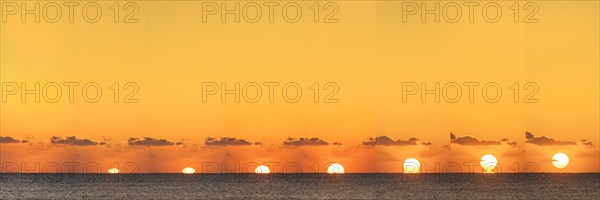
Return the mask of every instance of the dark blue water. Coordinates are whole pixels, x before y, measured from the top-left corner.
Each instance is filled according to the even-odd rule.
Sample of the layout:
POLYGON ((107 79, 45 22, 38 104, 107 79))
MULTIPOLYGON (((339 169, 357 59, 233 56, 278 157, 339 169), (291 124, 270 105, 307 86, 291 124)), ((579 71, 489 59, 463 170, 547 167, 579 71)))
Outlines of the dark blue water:
POLYGON ((175 174, 120 174, 116 175, 106 174, 0 174, 0 199, 40 198, 49 199, 65 198, 80 199, 250 199, 600 199, 600 174, 420 174, 416 175, 394 174, 345 174, 339 175, 317 174, 271 174, 267 175, 245 174, 197 174, 193 175, 175 174))

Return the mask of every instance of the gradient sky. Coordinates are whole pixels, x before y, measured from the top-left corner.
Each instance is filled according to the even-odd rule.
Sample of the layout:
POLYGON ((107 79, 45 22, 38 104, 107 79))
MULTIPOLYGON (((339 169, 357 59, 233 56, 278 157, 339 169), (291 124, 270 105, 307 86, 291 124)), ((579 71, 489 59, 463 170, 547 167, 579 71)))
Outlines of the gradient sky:
MULTIPOLYGON (((514 23, 509 8, 511 2, 500 2, 505 11, 499 23, 488 23, 478 16, 473 24, 464 19, 457 23, 421 23, 419 16, 412 16, 407 23, 402 23, 402 2, 338 2, 340 11, 335 15, 341 22, 332 24, 312 22, 307 3, 302 3, 305 19, 293 24, 279 19, 272 23, 221 23, 217 17, 202 24, 201 2, 154 2, 139 2, 138 24, 113 23, 105 1, 105 18, 94 24, 78 21, 74 23, 20 23, 18 16, 10 16, 0 31, 0 78, 3 83, 25 83, 31 88, 35 82, 50 83, 79 82, 82 86, 90 82, 101 84, 103 97, 97 104, 83 101, 80 90, 76 90, 74 103, 68 102, 66 90, 58 103, 40 102, 20 102, 20 95, 9 96, 1 103, 0 136, 28 141, 23 143, 0 142, 1 163, 24 163, 28 166, 67 162, 98 163, 105 169, 114 164, 136 163, 140 172, 178 172, 187 165, 201 170, 203 163, 227 163, 232 167, 239 163, 298 163, 303 172, 324 172, 329 162, 342 163, 348 172, 401 172, 403 160, 412 157, 426 163, 461 163, 478 162, 482 155, 491 153, 497 156, 503 172, 511 172, 512 164, 535 162, 543 172, 600 172, 598 145, 600 141, 599 118, 599 17, 598 2, 539 2, 538 24, 514 23), (256 103, 230 101, 222 103, 219 96, 209 96, 208 102, 202 102, 202 82, 226 83, 230 88, 235 83, 264 82, 298 83, 303 90, 301 101, 294 103, 284 101, 279 87, 273 103, 268 102, 264 87, 262 100, 256 103), (443 101, 435 103, 431 94, 426 102, 421 102, 419 95, 409 96, 407 103, 402 100, 402 82, 425 83, 431 88, 435 82, 445 83, 454 82, 498 83, 503 90, 501 101, 494 103, 486 102, 477 89, 474 102, 468 102, 465 86, 461 102, 453 103, 443 101), (140 88, 135 96, 139 103, 115 103, 110 86, 115 83, 135 82, 140 88), (535 97, 539 103, 514 103, 510 86, 517 81, 521 88, 529 81, 540 87, 535 97), (334 96, 339 103, 313 103, 314 92, 309 87, 316 82, 320 83, 320 100, 332 90, 322 88, 327 82, 334 82, 340 89, 334 96), (551 156, 558 152, 568 153, 572 162, 566 169, 558 170, 551 165, 551 156), (248 145, 220 144, 206 145, 207 137, 229 137, 247 141, 248 145), (168 141, 166 146, 155 146, 165 142, 129 144, 128 139, 146 137, 168 141), (370 139, 385 135, 398 143, 365 145, 370 139), (319 138, 314 141, 284 144, 290 138, 319 138), (494 143, 460 143, 467 136, 494 143), (71 142, 51 141, 53 137, 76 136, 71 142), (80 147, 85 138, 99 144, 80 147), (527 139, 524 132, 531 132, 536 138, 527 139), (451 131, 460 140, 450 140, 451 131), (543 136, 555 142, 538 140, 543 136), (412 143, 407 146, 397 140, 412 143)), ((132 90, 121 89, 120 98, 132 90)), ((521 100, 528 93, 520 90, 521 100)))

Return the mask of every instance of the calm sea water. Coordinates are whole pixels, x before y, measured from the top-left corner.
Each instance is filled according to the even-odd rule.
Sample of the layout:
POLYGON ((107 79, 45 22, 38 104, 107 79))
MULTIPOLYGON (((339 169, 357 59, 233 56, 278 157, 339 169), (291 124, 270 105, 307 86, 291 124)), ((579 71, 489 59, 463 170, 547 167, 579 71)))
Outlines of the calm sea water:
POLYGON ((120 174, 116 175, 106 174, 0 174, 0 199, 26 198, 61 199, 67 198, 80 199, 600 199, 600 174, 424 174, 416 175, 394 174, 345 174, 341 175, 313 174, 271 174, 267 175, 245 174, 197 174, 193 175, 175 174, 120 174))

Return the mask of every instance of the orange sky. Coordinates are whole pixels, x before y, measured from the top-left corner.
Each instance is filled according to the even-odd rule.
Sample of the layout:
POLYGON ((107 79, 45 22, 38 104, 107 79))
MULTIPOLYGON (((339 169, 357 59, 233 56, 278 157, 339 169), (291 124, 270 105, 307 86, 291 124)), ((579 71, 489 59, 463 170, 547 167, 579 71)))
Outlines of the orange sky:
POLYGON ((202 170, 202 163, 225 163, 235 169, 235 163, 279 163, 281 167, 289 163, 298 163, 303 172, 324 172, 330 162, 342 163, 348 172, 401 172, 403 160, 413 157, 427 164, 428 170, 436 170, 430 163, 440 163, 440 170, 449 163, 479 162, 482 155, 492 153, 497 157, 503 172, 510 172, 514 163, 536 163, 543 172, 600 172, 599 87, 599 18, 598 2, 539 2, 538 23, 512 22, 511 2, 499 2, 503 10, 502 20, 496 23, 484 22, 479 9, 473 24, 464 19, 456 23, 420 22, 420 15, 409 16, 407 23, 402 21, 402 2, 337 2, 339 23, 313 23, 310 2, 301 2, 303 19, 294 24, 277 17, 273 23, 264 20, 257 23, 221 23, 217 15, 202 23, 201 2, 138 2, 137 23, 114 23, 107 2, 99 2, 105 12, 98 23, 89 23, 78 17, 73 24, 63 20, 56 23, 21 23, 19 15, 6 16, 7 23, 1 23, 0 68, 1 89, 0 136, 29 141, 25 143, 0 143, 0 162, 5 163, 26 163, 27 168, 40 162, 40 170, 49 163, 98 162, 104 170, 114 164, 136 163, 140 172, 178 172, 187 165, 202 170), (226 84, 227 89, 256 83, 262 88, 261 98, 256 104, 248 101, 256 92, 252 87, 238 104, 230 94, 223 104, 220 94, 210 95, 203 102, 203 83, 226 84), (420 93, 403 97, 406 83, 433 88, 437 81, 443 86, 456 82, 462 89, 462 97, 456 104, 447 100, 456 93, 451 88, 438 104, 430 94, 422 103, 420 93), (55 81, 62 90, 61 99, 55 103, 46 100, 56 95, 52 87, 39 103, 34 102, 34 95, 25 95, 26 102, 21 102, 22 93, 11 94, 11 86, 34 88, 37 81, 41 88, 55 81), (420 139, 413 145, 363 145, 365 141, 379 136, 406 141, 414 137, 420 139), (86 139, 106 145, 81 146, 51 144, 52 136, 86 139), (81 92, 85 84, 98 83, 103 94, 97 103, 86 102, 81 92), (205 139, 225 136, 249 141, 252 145, 205 145, 205 139), (489 103, 482 94, 483 85, 497 83, 503 91, 498 102, 489 103), (166 146, 129 145, 130 137, 164 139, 174 144, 166 146), (329 145, 283 145, 288 137, 319 138, 329 145), (567 153, 572 161, 567 168, 558 170, 551 165, 551 156, 558 152, 567 153), (468 136, 481 140, 500 142, 492 145, 459 144, 449 138, 450 131, 460 138, 468 136), (293 87, 283 96, 283 86, 295 83, 303 90, 300 100, 294 103, 284 100, 295 96, 293 87), (544 136, 555 142, 527 143, 526 130, 538 138, 544 136), (65 83, 78 82, 72 103, 65 83), (465 84, 478 83, 471 103, 465 84), (538 99, 538 103, 523 103, 535 86, 539 90, 529 99, 538 99), (267 83, 278 83, 270 103, 267 83), (514 90, 509 89, 516 81, 520 86, 516 104, 514 90), (112 88, 115 82, 119 83, 118 96, 112 88), (137 99, 138 103, 124 103, 123 99, 137 99), (318 96, 314 89, 314 83, 319 83, 318 96), (513 147, 501 139, 518 143, 513 147))

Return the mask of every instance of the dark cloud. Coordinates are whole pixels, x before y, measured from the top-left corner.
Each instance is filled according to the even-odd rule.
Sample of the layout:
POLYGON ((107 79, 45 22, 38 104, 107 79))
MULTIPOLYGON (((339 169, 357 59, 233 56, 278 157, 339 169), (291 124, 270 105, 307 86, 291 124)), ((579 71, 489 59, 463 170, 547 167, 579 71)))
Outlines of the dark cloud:
POLYGON ((430 142, 422 142, 422 145, 428 146, 433 144, 430 142))
POLYGON ((504 138, 499 141, 504 142, 514 148, 518 147, 518 143, 515 141, 510 141, 508 138, 504 138))
POLYGON ((237 146, 252 145, 252 143, 243 139, 239 139, 230 137, 221 137, 220 139, 209 137, 205 140, 205 144, 209 146, 237 146))
POLYGON ((526 143, 535 144, 535 145, 544 146, 561 146, 572 145, 576 145, 576 142, 570 141, 558 141, 548 137, 543 136, 539 137, 535 137, 532 133, 528 132, 526 132, 525 135, 527 140, 526 143))
POLYGON ((499 145, 502 144, 498 141, 493 141, 479 140, 475 138, 470 136, 458 137, 451 133, 451 138, 455 138, 453 139, 451 139, 451 143, 468 146, 482 146, 495 145, 499 145))
POLYGON ((514 148, 518 147, 518 143, 515 141, 511 141, 511 140, 507 138, 504 138, 500 140, 501 142, 506 144, 514 148))
POLYGON ((456 138, 456 136, 452 133, 450 133, 450 138, 451 140, 455 140, 456 138))
POLYGON ((342 143, 338 142, 333 142, 332 145, 342 145, 342 143))
POLYGON ((263 143, 259 142, 254 142, 254 145, 263 145, 263 143))
POLYGON ((589 148, 593 148, 595 147, 592 142, 585 139, 583 139, 582 141, 581 139, 582 144, 586 147, 589 148))
POLYGON ((54 136, 52 137, 51 138, 51 144, 67 145, 78 146, 91 146, 96 145, 99 143, 90 140, 88 139, 84 139, 76 138, 76 136, 68 136, 64 139, 60 137, 54 136))
POLYGON ((375 138, 370 137, 368 141, 363 142, 364 145, 373 146, 381 145, 382 146, 404 146, 417 145, 416 141, 419 139, 415 138, 411 138, 407 140, 403 140, 399 139, 398 140, 394 140, 386 136, 379 136, 375 138))
POLYGON ((317 138, 296 138, 288 137, 286 141, 282 142, 285 144, 283 145, 294 146, 322 146, 329 145, 329 143, 321 139, 317 138))
POLYGON ((19 143, 22 141, 13 138, 9 136, 0 136, 0 143, 19 143))
POLYGON ((175 143, 168 141, 164 139, 156 139, 149 137, 144 137, 142 141, 138 138, 129 138, 128 140, 128 144, 131 146, 170 146, 175 144, 175 143))
POLYGON ((183 145, 183 142, 176 142, 176 145, 183 145))
POLYGON ((532 133, 528 132, 527 133, 526 131, 525 136, 527 140, 535 138, 534 137, 534 135, 532 133))
POLYGON ((104 142, 100 142, 99 145, 106 145, 108 143, 104 142))

